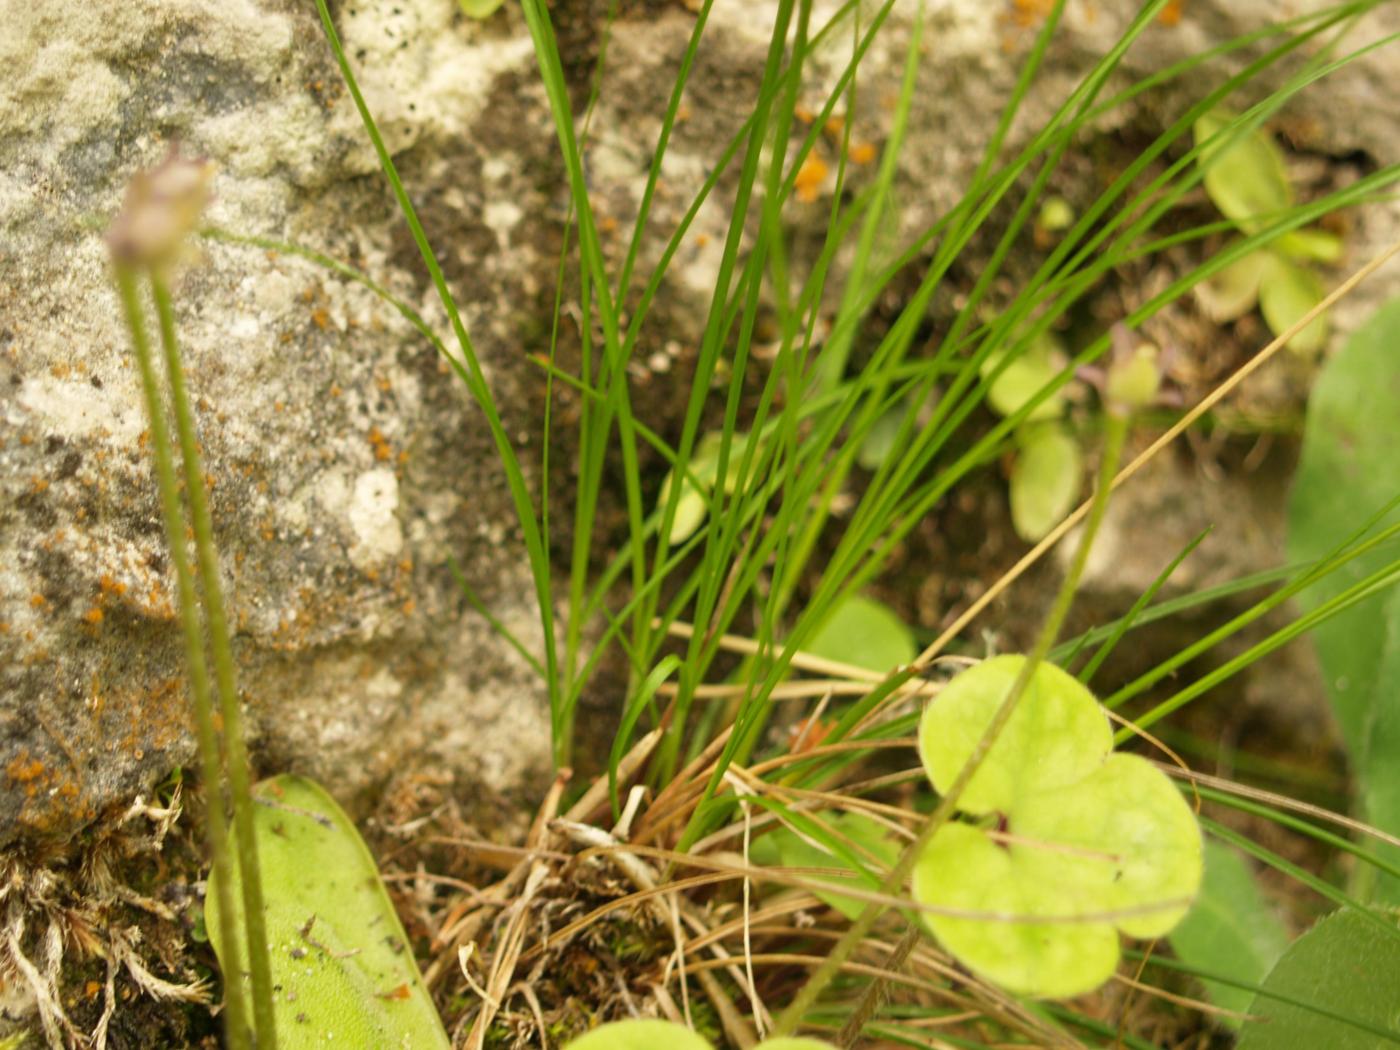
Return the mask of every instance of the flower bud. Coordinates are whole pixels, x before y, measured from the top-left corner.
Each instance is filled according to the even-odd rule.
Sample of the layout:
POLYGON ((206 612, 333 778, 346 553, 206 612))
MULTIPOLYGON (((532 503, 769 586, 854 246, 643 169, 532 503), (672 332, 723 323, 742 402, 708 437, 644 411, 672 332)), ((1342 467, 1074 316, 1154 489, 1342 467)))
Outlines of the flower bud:
POLYGON ((187 235, 194 230, 209 196, 208 188, 214 172, 214 166, 205 160, 181 159, 173 148, 161 165, 147 171, 137 173, 129 183, 122 207, 108 231, 107 240, 114 259, 125 265, 159 267, 175 262, 187 235))
POLYGON ((1156 400, 1161 380, 1161 371, 1158 359, 1159 353, 1156 347, 1148 343, 1142 343, 1129 354, 1120 357, 1111 364, 1108 370, 1103 390, 1105 400, 1112 410, 1129 413, 1138 411, 1149 406, 1156 400))

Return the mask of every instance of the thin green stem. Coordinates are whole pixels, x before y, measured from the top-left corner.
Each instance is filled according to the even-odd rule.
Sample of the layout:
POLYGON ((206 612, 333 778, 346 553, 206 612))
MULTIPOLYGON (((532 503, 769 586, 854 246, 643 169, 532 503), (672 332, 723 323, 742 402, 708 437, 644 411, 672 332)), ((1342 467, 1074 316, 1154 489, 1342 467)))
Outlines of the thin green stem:
POLYGON ((253 811, 248 758, 244 740, 229 631, 201 461, 180 358, 170 293, 157 267, 151 270, 152 295, 157 309, 174 419, 183 462, 186 494, 195 544, 207 627, 222 720, 225 770, 232 801, 252 989, 253 1018, 260 1050, 275 1050, 277 1043, 273 1010, 271 967, 266 932, 266 919, 253 811))
POLYGON ((225 987, 224 1026, 227 1043, 234 1050, 248 1050, 252 1047, 241 969, 240 933, 232 900, 231 862, 222 787, 223 777, 218 735, 215 729, 208 671, 203 646, 203 627, 186 543, 185 524, 172 457, 172 448, 133 267, 119 263, 116 268, 117 284, 132 341, 146 405, 153 460, 181 614, 197 742, 207 801, 207 833, 219 916, 219 932, 224 943, 225 987))
MULTIPOLYGON (((1046 657, 1057 638, 1074 597, 1095 536, 1102 521, 1128 429, 1128 416, 1110 411, 1105 430, 1104 445, 1094 497, 1077 550, 1033 648, 1012 685, 962 769, 916 837, 893 866, 880 890, 889 897, 900 893, 929 840, 955 815, 960 798, 1016 709, 1037 668, 1046 657)), ((790 1035, 864 938, 884 910, 884 905, 871 901, 850 926, 777 1021, 774 1035, 790 1035)))

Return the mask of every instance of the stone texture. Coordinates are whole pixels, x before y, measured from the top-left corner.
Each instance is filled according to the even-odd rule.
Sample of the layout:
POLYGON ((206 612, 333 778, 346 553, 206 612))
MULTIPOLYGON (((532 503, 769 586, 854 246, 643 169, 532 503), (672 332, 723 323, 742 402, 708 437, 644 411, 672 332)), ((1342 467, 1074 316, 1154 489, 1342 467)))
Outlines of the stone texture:
MULTIPOLYGON (((136 379, 100 236, 132 171, 157 161, 172 142, 218 163, 211 220, 228 231, 305 243, 373 274, 447 331, 308 3, 123 3, 7 5, 0 56, 8 71, 0 115, 0 599, 0 843, 22 832, 67 832, 191 758, 177 628, 136 379)), ((528 641, 540 636, 510 504, 483 418, 426 343, 375 295, 295 256, 206 242, 177 287, 180 332, 201 428, 254 748, 262 768, 305 770, 350 799, 412 763, 450 769, 494 790, 529 788, 548 760, 541 684, 460 600, 445 563, 453 555, 496 613, 528 641)), ((365 74, 365 89, 436 233, 509 424, 528 446, 530 383, 521 348, 535 297, 556 179, 544 110, 529 81, 534 59, 519 27, 472 24, 443 1, 341 4, 340 31, 365 74)))
MULTIPOLYGON (((131 173, 158 160, 173 140, 219 164, 211 220, 230 231, 302 242, 366 270, 447 330, 325 45, 312 5, 288 0, 102 0, 89 5, 7 3, 0 34, 0 501, 0 843, 22 832, 67 832, 190 757, 176 632, 137 391, 100 236, 131 173)), ((424 341, 373 294, 293 256, 207 241, 179 284, 179 320, 200 417, 256 755, 263 768, 308 771, 351 797, 420 762, 502 789, 532 784, 545 763, 547 744, 541 686, 458 597, 444 562, 453 554, 494 611, 530 641, 539 635, 509 500, 482 418, 424 341)), ((568 198, 524 26, 511 5, 483 24, 463 19, 450 0, 340 0, 337 24, 462 304, 509 426, 528 461, 538 460, 531 407, 541 380, 525 357, 546 347, 551 283, 568 198)), ((1039 3, 936 0, 930 4, 923 69, 897 192, 900 230, 917 231, 954 201, 972 170, 1031 38, 1039 3)), ((685 4, 630 3, 615 27, 586 160, 596 205, 613 256, 622 252, 673 74, 695 20, 685 4)), ((652 260, 752 101, 774 2, 719 0, 666 165, 643 261, 652 260)), ((1391 161, 1399 139, 1388 48, 1347 69, 1290 112, 1289 132, 1304 149, 1391 161)), ((675 400, 661 373, 696 340, 729 212, 724 184, 681 249, 639 356, 638 389, 675 400)), ((1128 76, 1320 3, 1191 1, 1179 26, 1154 26, 1127 59, 1128 76)), ((1138 5, 1071 1, 1064 31, 1011 139, 1015 144, 1048 113, 1138 5)), ((915 3, 904 0, 862 73, 853 140, 876 147, 884 140, 915 3)), ((562 0, 553 8, 577 100, 582 100, 604 5, 562 0)), ((792 214, 797 256, 811 254, 829 211, 830 174, 792 214)), ((1204 85, 1194 78, 1101 125, 1105 136, 1134 118, 1159 126, 1204 85)), ((815 112, 849 53, 845 37, 814 58, 803 102, 815 112)), ((1378 208, 1347 242, 1357 259, 1400 224, 1378 208)), ((1338 316, 1342 328, 1395 285, 1392 278, 1361 295, 1338 316)), ((1399 25, 1393 4, 1361 28, 1372 35, 1399 25)), ((856 186, 871 176, 869 157, 851 168, 856 186)))

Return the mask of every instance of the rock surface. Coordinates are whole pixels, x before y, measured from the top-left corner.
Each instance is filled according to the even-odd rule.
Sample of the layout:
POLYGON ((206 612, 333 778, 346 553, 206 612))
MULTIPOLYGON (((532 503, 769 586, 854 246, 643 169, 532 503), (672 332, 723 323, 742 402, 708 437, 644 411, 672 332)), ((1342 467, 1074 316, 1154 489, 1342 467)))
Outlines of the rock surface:
MULTIPOLYGON (((0 277, 0 787, 0 844, 22 832, 66 833, 191 758, 179 649, 136 383, 100 234, 133 171, 158 161, 172 141, 219 164, 211 221, 231 232, 299 242, 363 269, 448 330, 328 52, 312 4, 279 0, 103 0, 90 5, 10 4, 0 34, 0 277)), ((376 295, 300 258, 253 247, 206 241, 178 287, 179 323, 200 421, 256 754, 261 767, 311 773, 347 799, 422 762, 498 789, 533 785, 547 764, 547 723, 540 682, 460 599, 445 562, 453 555, 493 611, 529 642, 540 637, 510 502, 482 416, 426 343, 376 295)), ((547 347, 550 290, 568 198, 523 19, 510 5, 485 23, 466 20, 450 0, 340 0, 337 24, 461 303, 499 402, 528 462, 538 461, 532 403, 541 381, 526 356, 547 347)), ((899 185, 901 227, 916 230, 949 205, 973 169, 1027 47, 1042 3, 930 2, 925 61, 899 185)), ((587 159, 609 252, 622 252, 673 74, 695 21, 688 4, 633 4, 616 25, 587 159)), ((655 256, 751 103, 774 3, 720 0, 666 165, 644 260, 655 256)), ((1351 66, 1295 110, 1300 144, 1326 154, 1363 150, 1380 163, 1398 159, 1391 48, 1351 66)), ((723 184, 681 249, 640 360, 695 342, 728 217, 723 184)), ((1191 0, 1179 25, 1153 26, 1127 63, 1136 75, 1280 16, 1277 3, 1191 0)), ((1122 24, 1121 5, 1070 1, 1066 27, 1012 141, 1045 116, 1122 24)), ((915 3, 904 1, 863 71, 853 141, 876 148, 884 138, 915 3)), ((553 8, 571 78, 583 99, 603 5, 563 0, 553 8)), ((835 44, 814 59, 807 108, 818 110, 850 47, 835 44)), ((823 229, 834 178, 828 170, 794 214, 796 229, 823 229)), ((1192 79, 1146 104, 1156 121, 1202 88, 1192 79)), ((1398 224, 1380 212, 1351 246, 1357 252, 1398 224)), ((852 157, 854 180, 869 179, 875 148, 852 157)), ((1363 31, 1397 27, 1393 5, 1363 31)))

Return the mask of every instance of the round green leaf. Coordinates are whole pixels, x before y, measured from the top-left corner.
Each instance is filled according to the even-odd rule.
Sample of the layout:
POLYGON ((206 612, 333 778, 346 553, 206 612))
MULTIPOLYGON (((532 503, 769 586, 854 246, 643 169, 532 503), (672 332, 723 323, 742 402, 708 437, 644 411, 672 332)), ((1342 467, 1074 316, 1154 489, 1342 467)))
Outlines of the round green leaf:
MULTIPOLYGON (((1053 337, 1045 336, 1028 346, 1008 364, 992 383, 987 394, 987 399, 992 408, 1003 417, 1013 415, 1035 395, 1057 377, 1062 369, 1057 359, 1059 347, 1053 337)), ((1027 421, 1054 419, 1063 414, 1064 406, 1062 391, 1058 391, 1036 407, 1027 417, 1027 421)), ((992 354, 981 364, 980 373, 985 379, 994 372, 1003 359, 1004 354, 992 354)))
MULTIPOLYGON (((1022 794, 1074 784, 1099 766, 1112 747, 1111 728, 1096 699, 1082 684, 1053 664, 1041 663, 1012 716, 959 801, 963 811, 979 815, 1010 810, 1022 794)), ((1025 656, 1007 655, 986 660, 955 677, 926 709, 920 722, 919 747, 923 763, 936 790, 946 792, 961 770, 1023 666, 1025 656)))
MULTIPOLYGON (((1280 335, 1301 318, 1325 297, 1325 291, 1319 278, 1310 270, 1276 255, 1260 284, 1259 294, 1261 310, 1270 329, 1276 335, 1280 335)), ((1328 335, 1327 316, 1325 312, 1313 320, 1289 341, 1288 349, 1301 354, 1312 354, 1324 349, 1328 335)))
MULTIPOLYGON (((782 827, 758 840, 766 847, 774 847, 776 856, 756 847, 750 854, 755 863, 769 862, 792 868, 844 868, 851 872, 850 877, 830 878, 816 875, 815 880, 838 886, 859 886, 871 890, 880 889, 880 879, 855 870, 849 860, 786 827, 782 827), (762 859, 766 854, 771 860, 762 859)), ((825 819, 830 831, 847 839, 854 845, 853 855, 860 860, 864 869, 876 868, 876 860, 887 870, 897 863, 901 850, 886 826, 867 814, 852 811, 833 815, 825 819)), ((853 922, 864 909, 866 902, 839 893, 816 890, 815 896, 853 922)))
POLYGON ((836 1050, 834 1044, 821 1040, 803 1037, 780 1037, 763 1041, 754 1050, 836 1050))
POLYGON ((1072 508, 1080 488, 1082 476, 1082 457, 1078 442, 1057 423, 1045 423, 1026 429, 1020 439, 1020 448, 1012 468, 1010 483, 1010 502, 1013 526, 1018 536, 1029 542, 1036 542, 1049 533, 1072 508))
POLYGON ((1273 263, 1268 252, 1260 250, 1244 255, 1196 286, 1195 293, 1206 315, 1214 322, 1221 323, 1236 320, 1252 310, 1258 301, 1261 280, 1273 263))
POLYGON ((1225 130, 1234 118, 1233 114, 1217 109, 1197 120, 1194 130, 1196 144, 1204 147, 1197 162, 1204 168, 1203 182, 1208 195, 1224 215, 1247 232, 1256 232, 1264 226, 1259 217, 1273 217, 1292 206, 1293 195, 1281 154, 1269 135, 1258 129, 1242 135, 1225 130))
POLYGON ((1016 920, 1028 916, 1065 919, 1103 909, 1073 884, 1054 886, 1043 880, 1039 868, 1046 851, 998 845, 984 830, 956 822, 939 830, 920 856, 913 875, 912 889, 915 900, 925 905, 982 914, 977 918, 925 913, 923 919, 945 949, 974 972, 1016 993, 1047 997, 1067 997, 1090 991, 1111 976, 1119 957, 1118 937, 1110 923, 1063 921, 1043 924, 1016 920))
POLYGON ((804 648, 814 655, 884 673, 896 666, 911 662, 917 654, 917 647, 910 629, 892 609, 877 600, 855 593, 839 602, 804 648))
MULTIPOLYGON (((682 473, 682 488, 668 538, 670 545, 680 544, 690 537, 704 521, 709 511, 709 498, 718 476, 720 451, 723 440, 721 433, 713 432, 704 435, 696 445, 689 466, 689 474, 682 473)), ((726 493, 732 493, 737 482, 737 467, 745 452, 748 435, 737 433, 731 436, 730 449, 723 488, 726 493)), ((658 512, 666 505, 678 471, 673 467, 664 480, 657 499, 658 512)))
POLYGON ((1025 796, 1008 817, 1011 833, 1053 847, 1039 851, 1037 867, 1051 888, 1063 884, 1056 871, 1063 871, 1065 881, 1078 878, 1085 889, 1092 887, 1097 911, 1139 912, 1113 920, 1113 925, 1130 936, 1149 939, 1165 935, 1184 917, 1201 883, 1203 868, 1201 835, 1193 813, 1180 792, 1162 772, 1139 756, 1114 753, 1085 779, 1066 787, 1025 796))
POLYGON ((568 1044, 567 1050, 713 1050, 709 1042, 685 1026, 668 1021, 643 1019, 608 1023, 596 1028, 568 1044))
MULTIPOLYGON (((924 913, 924 920, 946 949, 970 969, 1013 991, 1033 996, 1067 997, 1091 991, 1110 976, 1119 959, 1118 931, 1137 937, 1160 937, 1186 913, 1202 878, 1202 844, 1197 822, 1181 795, 1162 772, 1138 756, 1112 754, 1109 724, 1096 700, 1080 683, 1053 665, 1039 665, 1008 723, 959 801, 965 813, 997 815, 1005 836, 962 822, 941 828, 917 860, 911 888, 915 900, 938 911, 924 913)), ((920 726, 920 751, 935 788, 947 791, 1024 666, 1024 656, 1006 656, 988 660, 956 677, 927 709, 920 726)))

